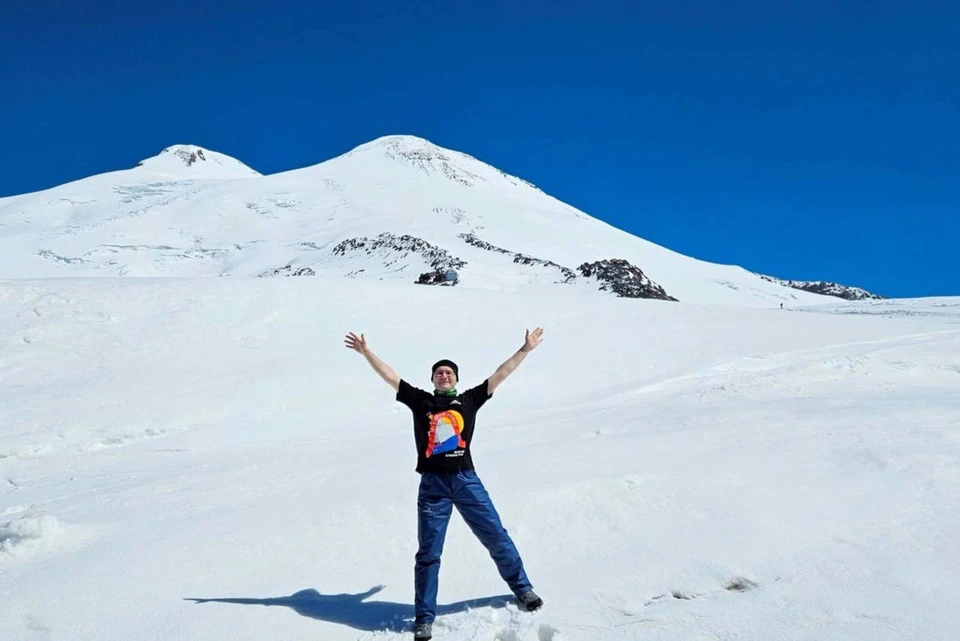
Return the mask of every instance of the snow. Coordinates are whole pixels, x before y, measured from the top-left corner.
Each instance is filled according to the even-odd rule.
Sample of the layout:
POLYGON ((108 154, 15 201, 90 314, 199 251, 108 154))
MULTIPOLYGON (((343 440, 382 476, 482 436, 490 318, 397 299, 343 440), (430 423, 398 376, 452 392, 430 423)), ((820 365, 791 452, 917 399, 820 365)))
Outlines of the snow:
POLYGON ((139 176, 150 174, 160 174, 185 179, 216 179, 249 178, 262 175, 237 160, 221 153, 210 151, 194 145, 177 144, 166 148, 156 156, 141 161, 133 171, 139 176))
POLYGON ((290 266, 311 268, 316 274, 412 283, 432 267, 418 253, 396 248, 372 257, 361 251, 337 256, 332 250, 344 241, 382 236, 418 238, 466 263, 458 272, 462 288, 518 292, 545 288, 598 288, 597 281, 580 277, 571 285, 564 285, 560 268, 574 270, 585 263, 624 258, 682 302, 764 307, 829 302, 828 298, 771 283, 737 266, 712 264, 682 255, 608 225, 467 154, 442 148, 414 136, 388 136, 362 145, 344 155, 309 167, 263 177, 230 156, 188 145, 176 145, 131 170, 103 174, 43 191, 0 201, 0 278, 100 277, 105 276, 167 277, 256 276, 290 266), (516 253, 540 260, 534 265, 515 263, 516 253), (492 245, 502 253, 469 243, 468 237, 492 245), (189 164, 184 160, 199 152, 204 157, 189 164), (547 261, 560 267, 543 267, 547 261))
MULTIPOLYGON (((343 347, 343 334, 363 331, 375 352, 415 385, 429 386, 429 364, 445 356, 459 363, 463 387, 480 382, 522 344, 524 328, 545 327, 545 339, 479 413, 473 459, 547 606, 535 614, 518 611, 485 551, 455 514, 443 556, 437 641, 503 641, 777 639, 952 639, 960 627, 960 547, 955 534, 960 530, 960 298, 873 301, 781 309, 620 299, 579 287, 501 287, 492 271, 493 287, 419 287, 400 280, 349 279, 329 274, 298 278, 77 278, 0 280, 0 639, 409 640, 418 475, 409 412, 359 356, 343 347)), ((237 184, 291 179, 264 176, 237 184)))
POLYGON ((520 346, 526 328, 545 326, 546 338, 481 411, 472 455, 546 607, 535 613, 519 612, 485 551, 455 515, 443 554, 437 641, 796 639, 953 639, 960 628, 960 545, 960 298, 843 301, 785 287, 734 266, 701 262, 616 229, 473 157, 413 136, 387 136, 315 166, 264 176, 229 156, 193 145, 175 145, 127 170, 94 176, 48 190, 0 200, 0 423, 0 639, 394 640, 411 638, 417 483, 411 416, 360 356, 342 347, 347 331, 363 332, 376 353, 416 386, 429 387, 429 365, 442 357, 458 362, 464 388, 479 383, 520 346), (681 303, 617 298, 573 271, 583 263, 624 258, 681 303), (457 266, 456 288, 413 285, 438 259, 457 266), (254 278, 299 272, 314 276, 254 278))

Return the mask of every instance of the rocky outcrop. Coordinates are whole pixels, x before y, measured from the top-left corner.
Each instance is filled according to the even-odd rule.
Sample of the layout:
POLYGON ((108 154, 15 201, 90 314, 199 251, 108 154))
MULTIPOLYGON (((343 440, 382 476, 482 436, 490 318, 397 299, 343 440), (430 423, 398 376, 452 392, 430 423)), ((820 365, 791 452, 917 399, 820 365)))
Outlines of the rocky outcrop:
POLYGON ((269 270, 258 274, 258 277, 294 276, 315 276, 315 271, 308 267, 303 267, 295 268, 290 265, 286 265, 286 266, 272 270, 269 270))
POLYGON ((410 253, 418 253, 433 270, 421 274, 415 282, 419 284, 458 284, 447 279, 447 273, 460 269, 468 263, 448 252, 422 239, 408 235, 399 236, 385 232, 380 234, 374 239, 363 237, 348 239, 341 242, 332 250, 333 256, 345 256, 349 253, 362 251, 369 255, 379 251, 394 252, 405 258, 410 253))
POLYGON ((338 244, 332 251, 333 255, 343 256, 349 252, 364 251, 368 254, 383 248, 403 253, 419 253, 432 268, 442 270, 463 268, 467 263, 443 249, 433 245, 422 239, 408 235, 399 236, 385 232, 380 234, 374 239, 367 237, 354 238, 345 240, 338 244))
POLYGON ((637 267, 622 259, 610 259, 579 265, 578 270, 582 276, 589 278, 596 278, 600 283, 600 290, 612 292, 619 297, 636 298, 645 298, 672 301, 679 300, 666 293, 663 287, 653 282, 637 267))
MULTIPOLYGON (((612 259, 579 265, 578 270, 584 278, 596 278, 600 283, 600 290, 610 292, 620 297, 645 298, 673 301, 677 300, 666 293, 663 287, 653 282, 637 267, 622 259, 612 259)), ((551 261, 537 258, 501 248, 480 239, 472 233, 458 235, 468 244, 485 250, 510 256, 515 264, 550 267, 558 270, 560 278, 557 282, 567 284, 575 282, 578 275, 574 270, 551 261)))
POLYGON ((761 279, 784 286, 817 294, 831 296, 853 301, 860 300, 882 300, 886 297, 874 294, 864 289, 826 281, 801 281, 785 280, 761 274, 757 274, 761 279))
POLYGON ((173 153, 180 158, 188 167, 194 164, 197 160, 206 161, 202 149, 197 148, 196 150, 179 149, 173 153))
POLYGON ((521 253, 514 254, 513 262, 516 264, 531 265, 537 265, 555 268, 560 271, 563 278, 560 282, 565 283, 569 283, 574 281, 576 277, 575 272, 552 261, 535 258, 521 253))
POLYGON ((480 239, 471 233, 459 234, 459 237, 469 244, 482 249, 510 256, 515 264, 543 266, 556 269, 560 272, 561 280, 557 282, 566 283, 574 282, 577 274, 571 269, 560 265, 552 261, 537 258, 520 253, 514 252, 498 247, 480 239))

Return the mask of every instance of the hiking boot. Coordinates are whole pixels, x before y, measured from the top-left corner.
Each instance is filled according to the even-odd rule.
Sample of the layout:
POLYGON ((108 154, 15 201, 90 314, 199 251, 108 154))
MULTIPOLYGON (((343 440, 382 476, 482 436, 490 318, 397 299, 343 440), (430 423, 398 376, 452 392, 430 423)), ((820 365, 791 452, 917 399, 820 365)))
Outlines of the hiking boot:
POLYGON ((429 641, 432 637, 432 623, 420 623, 415 625, 414 634, 414 641, 429 641))
POLYGON ((522 608, 528 611, 533 611, 539 609, 543 604, 542 600, 533 590, 529 590, 517 596, 518 602, 522 608))

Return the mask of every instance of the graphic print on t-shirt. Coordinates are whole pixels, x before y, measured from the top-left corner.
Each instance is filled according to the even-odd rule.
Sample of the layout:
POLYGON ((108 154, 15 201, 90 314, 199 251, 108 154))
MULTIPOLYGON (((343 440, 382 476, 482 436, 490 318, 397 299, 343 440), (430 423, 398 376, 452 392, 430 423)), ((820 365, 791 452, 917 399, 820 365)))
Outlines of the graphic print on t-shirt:
POLYGON ((437 454, 442 454, 466 447, 466 443, 461 437, 464 427, 464 422, 461 414, 453 410, 447 410, 434 414, 428 414, 430 425, 428 444, 425 454, 427 458, 437 454))

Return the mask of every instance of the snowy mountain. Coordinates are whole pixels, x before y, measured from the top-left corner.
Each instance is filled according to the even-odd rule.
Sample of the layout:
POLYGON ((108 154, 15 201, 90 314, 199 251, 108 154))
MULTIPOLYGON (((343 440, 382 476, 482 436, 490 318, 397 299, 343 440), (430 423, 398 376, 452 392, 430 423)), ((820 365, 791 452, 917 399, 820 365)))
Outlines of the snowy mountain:
POLYGON ((783 286, 736 267, 700 262, 619 231, 474 158, 411 137, 388 137, 313 167, 267 176, 213 151, 180 144, 129 169, 0 202, 0 640, 236 641, 241 640, 410 641, 414 610, 413 567, 418 549, 416 452, 410 413, 361 356, 343 347, 346 331, 363 332, 375 353, 411 384, 429 389, 429 365, 441 357, 456 360, 465 390, 480 383, 521 346, 526 328, 544 326, 545 340, 482 406, 471 455, 546 607, 534 613, 520 611, 485 549, 455 512, 445 538, 435 641, 684 641, 714 639, 953 639, 960 628, 959 532, 960 458, 960 298, 842 301, 783 286), (415 283, 445 283, 448 270, 456 271, 457 287, 423 287, 415 283), (641 297, 709 304, 671 304, 614 297, 641 297), (106 278, 102 276, 203 276, 208 278, 106 278))
POLYGON ((195 146, 178 144, 130 169, 95 176, 44 191, 0 200, 0 278, 123 276, 245 276, 324 275, 415 283, 440 283, 448 270, 456 270, 458 287, 507 291, 549 286, 606 292, 617 296, 770 307, 780 303, 815 304, 824 298, 765 280, 741 268, 698 261, 616 229, 475 158, 411 136, 387 136, 358 147, 340 157, 302 169, 263 176, 233 158, 195 146))
POLYGON ((161 153, 154 157, 143 160, 137 166, 141 175, 159 175, 174 177, 181 180, 246 178, 262 175, 239 161, 228 156, 192 145, 181 145, 177 144, 164 149, 161 153))
POLYGON ((786 280, 758 274, 764 280, 788 287, 817 294, 836 297, 851 301, 864 300, 883 300, 885 297, 874 294, 862 288, 824 281, 804 281, 786 280))

